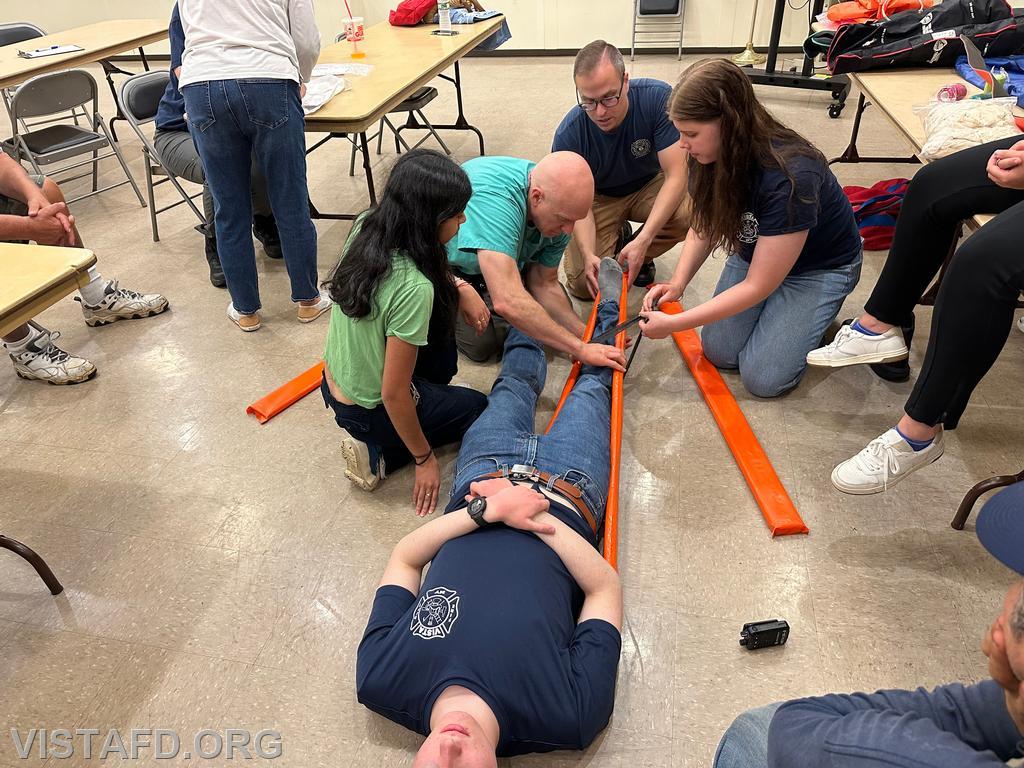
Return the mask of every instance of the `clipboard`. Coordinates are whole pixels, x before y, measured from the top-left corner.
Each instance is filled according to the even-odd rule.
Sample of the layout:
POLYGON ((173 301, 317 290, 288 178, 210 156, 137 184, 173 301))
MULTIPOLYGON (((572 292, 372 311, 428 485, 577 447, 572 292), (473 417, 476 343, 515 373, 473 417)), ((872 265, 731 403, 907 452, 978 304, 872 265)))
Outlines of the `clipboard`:
POLYGON ((61 54, 81 51, 85 50, 81 47, 76 45, 55 45, 47 47, 25 51, 19 50, 17 54, 20 58, 32 59, 61 54))

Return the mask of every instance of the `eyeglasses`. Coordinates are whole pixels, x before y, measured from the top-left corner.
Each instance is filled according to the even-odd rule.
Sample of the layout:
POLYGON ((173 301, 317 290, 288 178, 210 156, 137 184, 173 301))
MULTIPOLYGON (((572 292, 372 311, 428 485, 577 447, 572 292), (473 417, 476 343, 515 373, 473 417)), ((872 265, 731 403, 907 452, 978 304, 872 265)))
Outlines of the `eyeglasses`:
POLYGON ((581 99, 577 90, 577 98, 578 106, 586 112, 593 112, 599 103, 606 108, 611 108, 617 105, 620 100, 624 84, 624 79, 620 84, 619 90, 615 95, 602 98, 597 100, 589 99, 581 99))

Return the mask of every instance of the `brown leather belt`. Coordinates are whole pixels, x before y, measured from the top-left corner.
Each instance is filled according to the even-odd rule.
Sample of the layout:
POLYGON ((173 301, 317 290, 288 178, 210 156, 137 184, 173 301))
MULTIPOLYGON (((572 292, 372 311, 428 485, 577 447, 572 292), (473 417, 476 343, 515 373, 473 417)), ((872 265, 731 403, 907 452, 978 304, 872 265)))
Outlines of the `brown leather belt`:
POLYGON ((525 481, 541 483, 549 490, 556 492, 574 507, 588 524, 596 536, 597 525, 594 515, 583 500, 581 489, 558 476, 553 476, 549 473, 541 471, 535 467, 517 464, 510 469, 498 470, 480 477, 480 479, 504 478, 515 481, 525 481))

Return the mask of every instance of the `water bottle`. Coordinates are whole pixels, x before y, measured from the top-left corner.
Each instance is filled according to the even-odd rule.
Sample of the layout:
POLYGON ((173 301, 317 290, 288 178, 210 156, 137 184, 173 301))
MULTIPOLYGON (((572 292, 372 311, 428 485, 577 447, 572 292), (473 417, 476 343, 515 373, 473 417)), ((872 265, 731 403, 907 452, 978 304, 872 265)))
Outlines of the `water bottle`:
POLYGON ((437 7, 438 5, 439 31, 441 35, 449 35, 453 34, 450 12, 450 0, 438 0, 437 7))

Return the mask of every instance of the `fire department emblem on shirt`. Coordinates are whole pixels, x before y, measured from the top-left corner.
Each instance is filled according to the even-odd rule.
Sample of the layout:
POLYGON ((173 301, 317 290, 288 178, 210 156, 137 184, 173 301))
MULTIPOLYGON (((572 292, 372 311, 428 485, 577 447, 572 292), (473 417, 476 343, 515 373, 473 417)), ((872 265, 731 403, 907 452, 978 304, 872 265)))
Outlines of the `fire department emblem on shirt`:
POLYGON ((651 142, 647 139, 636 139, 631 145, 631 153, 636 158, 640 158, 649 154, 651 150, 651 142))
POLYGON ((756 242, 758 238, 758 222, 752 212, 745 212, 741 217, 740 228, 738 236, 739 241, 744 243, 751 244, 756 242))
POLYGON ((410 629, 413 634, 424 639, 444 638, 449 634, 458 616, 459 597, 455 591, 442 587, 435 587, 425 592, 421 597, 413 613, 410 629))

